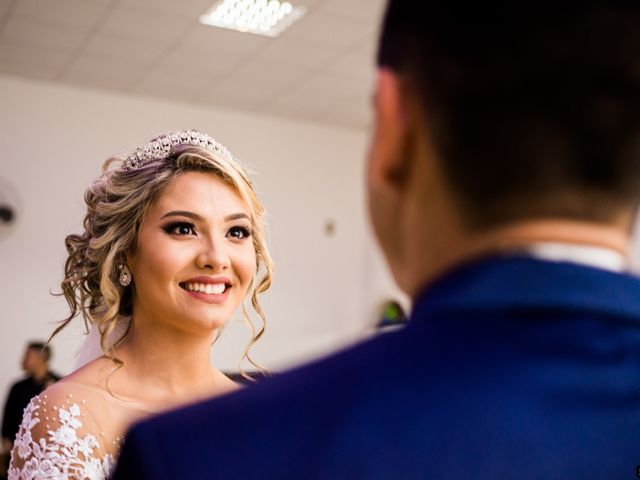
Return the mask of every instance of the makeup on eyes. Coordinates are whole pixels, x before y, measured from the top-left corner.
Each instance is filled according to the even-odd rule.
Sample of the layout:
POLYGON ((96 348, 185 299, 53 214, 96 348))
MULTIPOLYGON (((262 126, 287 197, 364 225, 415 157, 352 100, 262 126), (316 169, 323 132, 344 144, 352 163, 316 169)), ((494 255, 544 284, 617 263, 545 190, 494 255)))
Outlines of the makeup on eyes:
MULTIPOLYGON (((229 228, 228 233, 229 235, 232 231, 236 230, 240 231, 242 234, 242 239, 251 237, 252 235, 252 230, 250 226, 246 225, 236 225, 229 228)), ((237 238, 239 237, 235 237, 233 238, 237 238)))
MULTIPOLYGON (((181 236, 185 235, 195 235, 197 232, 194 224, 186 221, 174 221, 160 227, 168 234, 181 236), (183 229, 186 231, 178 231, 178 229, 183 229)), ((250 225, 246 224, 237 224, 229 227, 225 236, 231 236, 232 238, 241 239, 252 237, 252 229, 250 225), (230 234, 235 231, 239 231, 242 236, 240 237, 230 234)))
POLYGON ((195 226, 192 222, 178 221, 173 221, 161 227, 166 233, 170 234, 187 235, 191 234, 195 234, 195 226), (180 228, 184 228, 190 230, 190 232, 182 232, 178 233, 176 230, 180 228))

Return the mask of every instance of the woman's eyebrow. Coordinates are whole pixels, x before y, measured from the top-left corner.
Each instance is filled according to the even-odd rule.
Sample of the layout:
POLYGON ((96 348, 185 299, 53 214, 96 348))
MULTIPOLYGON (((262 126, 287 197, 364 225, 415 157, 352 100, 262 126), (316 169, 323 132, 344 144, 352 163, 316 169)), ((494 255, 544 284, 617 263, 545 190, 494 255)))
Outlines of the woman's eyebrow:
MULTIPOLYGON (((161 218, 162 219, 173 216, 179 216, 191 218, 200 221, 205 220, 202 216, 190 211, 180 210, 176 210, 165 213, 161 218)), ((244 219, 250 220, 250 217, 246 214, 241 212, 228 215, 229 216, 224 217, 224 221, 231 221, 235 220, 244 219)))
POLYGON ((172 216, 181 216, 191 218, 197 220, 203 220, 203 217, 193 212, 189 211, 180 210, 176 210, 174 211, 170 211, 165 214, 160 218, 163 219, 172 216))
POLYGON ((245 219, 250 220, 250 218, 247 214, 243 213, 237 213, 226 216, 224 219, 226 221, 230 221, 234 220, 245 219))

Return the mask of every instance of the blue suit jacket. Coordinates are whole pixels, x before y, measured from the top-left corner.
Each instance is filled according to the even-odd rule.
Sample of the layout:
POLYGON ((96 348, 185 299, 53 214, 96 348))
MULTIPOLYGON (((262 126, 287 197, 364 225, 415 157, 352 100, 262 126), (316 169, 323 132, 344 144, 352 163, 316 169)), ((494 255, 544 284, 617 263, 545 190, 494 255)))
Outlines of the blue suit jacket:
POLYGON ((410 324, 401 331, 385 335, 318 362, 281 375, 248 389, 147 420, 134 427, 127 437, 114 478, 121 479, 446 479, 634 479, 640 459, 640 279, 576 265, 513 257, 488 259, 458 268, 432 284, 416 302, 410 324))

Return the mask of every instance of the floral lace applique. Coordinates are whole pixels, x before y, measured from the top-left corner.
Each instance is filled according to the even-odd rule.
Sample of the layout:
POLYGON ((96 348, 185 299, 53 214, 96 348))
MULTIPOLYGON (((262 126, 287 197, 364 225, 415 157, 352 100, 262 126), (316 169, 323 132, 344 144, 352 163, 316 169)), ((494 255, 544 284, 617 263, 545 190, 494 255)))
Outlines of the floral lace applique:
POLYGON ((113 455, 105 453, 100 459, 95 456, 100 445, 95 435, 89 434, 79 437, 78 430, 82 427, 80 407, 74 403, 67 408, 57 407, 57 429, 43 429, 43 425, 37 427, 42 420, 39 414, 41 399, 35 396, 24 411, 22 424, 15 440, 11 463, 8 473, 8 480, 61 480, 71 478, 79 480, 103 480, 108 477, 115 463, 113 455), (40 438, 34 439, 32 435, 34 428, 45 433, 35 436, 40 438))

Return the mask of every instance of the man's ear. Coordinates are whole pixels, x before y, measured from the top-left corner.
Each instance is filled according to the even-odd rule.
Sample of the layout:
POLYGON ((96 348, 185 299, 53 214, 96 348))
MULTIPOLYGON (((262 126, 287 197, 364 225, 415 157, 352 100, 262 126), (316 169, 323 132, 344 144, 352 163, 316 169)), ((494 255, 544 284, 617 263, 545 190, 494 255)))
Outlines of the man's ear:
POLYGON ((403 182, 409 172, 408 164, 410 160, 406 155, 409 138, 410 121, 405 103, 406 99, 403 92, 401 80, 397 73, 387 68, 378 69, 375 101, 375 122, 374 137, 371 142, 369 158, 369 170, 370 182, 383 188, 388 187, 394 187, 403 182))

